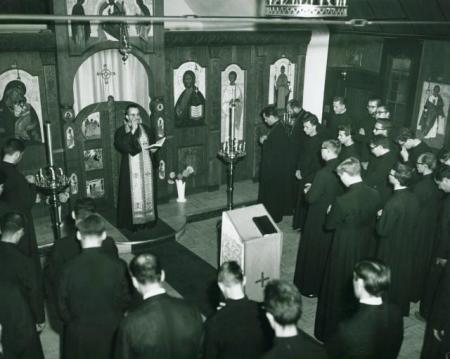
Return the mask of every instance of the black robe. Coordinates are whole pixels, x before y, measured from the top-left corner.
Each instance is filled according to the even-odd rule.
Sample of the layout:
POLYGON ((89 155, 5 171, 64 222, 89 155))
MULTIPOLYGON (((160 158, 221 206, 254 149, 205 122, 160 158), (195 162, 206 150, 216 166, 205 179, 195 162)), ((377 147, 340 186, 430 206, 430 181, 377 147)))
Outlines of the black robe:
POLYGON ((295 175, 289 165, 289 156, 287 156, 289 149, 289 140, 282 123, 279 121, 274 124, 262 146, 262 154, 260 166, 260 177, 258 197, 258 202, 263 204, 276 223, 282 220, 283 215, 287 215, 292 213, 292 208, 289 204, 292 200, 292 193, 290 185, 292 182, 291 176, 295 175))
POLYGON ((23 253, 34 260, 39 273, 41 272, 35 231, 32 213, 32 208, 36 199, 36 187, 28 182, 23 174, 17 169, 16 165, 2 161, 0 164, 0 170, 6 174, 6 180, 3 193, 2 198, 10 208, 23 214, 26 221, 25 235, 19 242, 18 247, 23 253))
POLYGON ((299 330, 298 335, 291 337, 276 337, 273 346, 269 352, 262 356, 262 359, 322 359, 327 358, 325 350, 323 346, 305 333, 299 330))
POLYGON ((202 332, 202 318, 199 311, 182 299, 172 297, 164 293, 153 296, 145 299, 142 305, 130 312, 122 321, 117 337, 114 359, 144 359, 153 358, 176 359, 185 359, 198 358, 200 353, 202 332))
POLYGON ((369 162, 367 170, 364 177, 365 182, 370 186, 375 189, 379 192, 382 200, 382 202, 384 205, 392 194, 392 186, 389 182, 388 177, 390 171, 394 166, 398 159, 396 154, 392 150, 379 157, 372 155, 372 156, 369 162))
POLYGON ((206 321, 205 326, 204 351, 204 359, 247 359, 258 358, 271 347, 273 337, 273 333, 263 311, 258 303, 250 300, 247 297, 239 300, 227 300, 226 306, 215 313, 206 321))
POLYGON ((25 298, 21 289, 20 285, 14 282, 0 280, 0 296, 1 300, 0 311, 0 322, 2 326, 2 334, 1 341, 5 358, 30 358, 37 359, 44 358, 42 348, 39 337, 36 330, 35 323, 29 304, 25 298))
MULTIPOLYGON (((47 259, 44 271, 48 309, 49 314, 54 329, 60 332, 62 328, 62 320, 57 309, 57 303, 58 287, 62 271, 65 265, 71 260, 81 253, 81 247, 80 242, 76 237, 76 233, 71 233, 68 235, 55 242, 47 259)), ((102 250, 114 258, 118 258, 118 250, 113 238, 107 237, 102 243, 102 250)))
POLYGON ((417 224, 419 220, 419 201, 414 193, 407 188, 403 189, 395 190, 392 196, 387 202, 379 219, 376 227, 379 238, 377 256, 391 269, 391 282, 387 294, 390 302, 398 305, 401 310, 403 315, 409 315, 409 305, 412 289, 415 284, 412 277, 413 269, 416 264, 413 262, 415 251, 417 244, 417 224))
POLYGON ((347 192, 337 198, 327 218, 326 228, 334 230, 332 243, 319 296, 315 324, 315 336, 322 341, 328 339, 334 332, 339 322, 353 314, 357 302, 353 294, 352 277, 354 265, 360 260, 375 255, 375 226, 376 214, 381 206, 381 200, 378 192, 364 183, 360 182, 352 185, 348 188, 347 192))
POLYGON ((317 172, 312 183, 311 187, 305 196, 306 201, 308 204, 308 210, 305 225, 300 240, 298 251, 294 277, 294 282, 303 295, 310 295, 317 296, 320 288, 324 273, 325 266, 332 238, 333 232, 325 228, 325 222, 328 208, 343 191, 343 187, 335 171, 340 160, 334 159, 327 162, 323 168, 317 172))
POLYGON ((434 301, 429 320, 427 324, 421 356, 421 359, 447 359, 450 352, 450 266, 448 262, 443 271, 442 276, 434 301), (445 332, 441 342, 440 342, 434 337, 433 329, 445 332))
POLYGON ((364 121, 359 121, 355 130, 353 134, 353 138, 356 143, 358 147, 359 152, 361 156, 361 162, 368 162, 371 155, 370 153, 370 149, 369 145, 374 135, 373 132, 375 125, 376 121, 375 117, 368 115, 364 121), (364 130, 364 135, 360 134, 359 132, 360 128, 364 130))
POLYGON ((358 147, 356 143, 351 144, 353 145, 348 146, 342 145, 341 147, 341 151, 339 156, 340 162, 341 162, 351 157, 356 157, 354 158, 360 159, 360 152, 358 147))
MULTIPOLYGON (((121 154, 121 160, 119 178, 118 198, 117 207, 117 227, 133 230, 132 204, 130 178, 129 155, 134 156, 142 152, 141 146, 139 142, 139 131, 134 132, 136 134, 126 133, 125 126, 122 126, 116 130, 114 138, 114 146, 121 154)), ((153 132, 146 125, 142 125, 148 137, 149 144, 153 144, 155 140, 153 132)), ((153 188, 153 201, 155 213, 155 223, 157 219, 156 192, 155 190, 156 178, 154 175, 153 188)), ((152 165, 154 169, 156 165, 152 157, 152 165)), ((151 156, 150 151, 146 152, 151 156)))
POLYGON ((417 245, 414 252, 414 268, 412 273, 412 277, 415 283, 413 289, 411 300, 415 302, 422 299, 425 292, 426 279, 431 267, 432 254, 434 245, 438 219, 442 197, 442 193, 434 182, 433 175, 429 175, 421 176, 419 181, 412 186, 411 188, 419 200, 420 206, 419 219, 417 225, 417 245))
POLYGON ((122 316, 129 303, 129 284, 125 265, 120 260, 112 258, 100 248, 83 249, 81 254, 66 264, 61 276, 58 295, 58 302, 60 313, 65 325, 62 352, 65 359, 77 359, 81 358, 90 359, 110 359, 113 352, 113 341, 122 316))
POLYGON ((347 110, 346 112, 341 114, 337 114, 333 113, 330 118, 327 122, 326 124, 327 130, 327 138, 332 139, 337 139, 338 135, 338 130, 339 126, 350 126, 352 130, 352 132, 354 132, 356 127, 357 127, 355 122, 350 116, 347 110))
POLYGON ((438 287, 442 276, 443 266, 436 263, 437 258, 450 260, 450 194, 446 194, 442 202, 441 209, 439 213, 438 223, 436 231, 435 240, 431 262, 431 267, 427 277, 425 293, 422 299, 420 307, 420 312, 423 317, 427 319, 429 316, 432 309, 438 287))
POLYGON ((414 171, 414 175, 412 180, 412 184, 418 182, 421 178, 420 174, 417 171, 417 166, 416 168, 418 158, 424 153, 435 153, 435 150, 432 150, 428 145, 423 142, 421 142, 415 147, 411 148, 408 152, 408 161, 406 161, 406 164, 410 166, 414 171))
POLYGON ((295 229, 303 227, 306 219, 307 209, 307 204, 305 200, 304 187, 306 183, 312 183, 315 175, 322 167, 321 146, 326 137, 324 130, 321 126, 317 126, 317 134, 314 136, 306 136, 301 148, 301 152, 299 156, 299 161, 296 168, 301 171, 302 178, 299 182, 298 189, 298 195, 295 208, 293 222, 293 228, 295 229))
POLYGON ((403 318, 400 311, 396 306, 387 304, 375 305, 364 304, 360 303, 357 311, 352 318, 340 323, 337 331, 326 345, 329 357, 335 359, 396 359, 400 350, 403 338, 403 318))

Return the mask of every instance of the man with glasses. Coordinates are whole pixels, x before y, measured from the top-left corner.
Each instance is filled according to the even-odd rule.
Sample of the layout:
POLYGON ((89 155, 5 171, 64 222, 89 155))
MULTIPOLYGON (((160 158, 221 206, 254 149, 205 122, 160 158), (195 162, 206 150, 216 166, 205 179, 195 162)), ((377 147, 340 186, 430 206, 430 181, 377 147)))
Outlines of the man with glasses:
POLYGON ((394 130, 393 125, 391 121, 387 119, 383 119, 379 118, 381 119, 377 119, 373 130, 373 135, 376 136, 382 136, 388 139, 390 151, 391 150, 395 153, 398 158, 399 156, 400 149, 398 145, 398 144, 394 142, 393 138, 394 138, 393 134, 394 130))
POLYGON ((381 135, 377 135, 370 141, 370 148, 373 155, 370 160, 368 166, 365 176, 365 180, 367 184, 378 191, 384 204, 393 192, 388 182, 388 178, 389 172, 397 161, 397 156, 391 151, 389 139, 381 135))
POLYGON ((368 114, 366 118, 359 123, 357 130, 354 135, 354 139, 358 144, 361 155, 361 160, 363 167, 366 167, 369 160, 370 154, 368 146, 371 138, 373 135, 373 130, 375 126, 376 118, 376 112, 377 108, 381 105, 381 98, 373 97, 368 99, 367 110, 368 114))
POLYGON ((122 154, 120 169, 117 210, 117 227, 135 231, 154 224, 157 218, 156 209, 156 198, 154 192, 154 173, 151 156, 157 149, 149 147, 155 142, 154 134, 147 126, 143 124, 138 105, 130 104, 127 107, 123 126, 117 129, 115 133, 114 144, 115 148, 122 154))
POLYGON ((414 135, 411 129, 407 128, 402 128, 398 134, 397 141, 401 148, 400 154, 402 158, 403 162, 408 164, 411 166, 415 166, 420 155, 429 152, 433 152, 431 148, 426 144, 414 135))
POLYGON ((389 182, 394 188, 393 194, 386 203, 384 209, 379 212, 380 217, 377 223, 376 230, 379 237, 377 256, 391 268, 391 285, 387 293, 390 302, 397 304, 400 308, 404 316, 409 316, 410 300, 411 294, 415 279, 412 277, 414 263, 413 262, 415 250, 417 243, 417 228, 419 217, 419 201, 414 193, 407 188, 411 183, 413 172, 412 168, 398 162, 389 172, 389 182))

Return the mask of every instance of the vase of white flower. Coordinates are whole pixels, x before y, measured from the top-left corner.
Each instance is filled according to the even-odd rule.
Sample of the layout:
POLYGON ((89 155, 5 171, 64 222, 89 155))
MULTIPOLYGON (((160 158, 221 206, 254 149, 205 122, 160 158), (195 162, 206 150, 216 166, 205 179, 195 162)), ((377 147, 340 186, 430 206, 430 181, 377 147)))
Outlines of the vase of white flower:
POLYGON ((187 166, 181 173, 175 174, 175 172, 170 172, 169 175, 168 183, 171 184, 175 183, 177 190, 177 202, 182 203, 186 202, 185 192, 186 184, 186 180, 190 175, 194 173, 194 168, 193 170, 192 166, 187 166))

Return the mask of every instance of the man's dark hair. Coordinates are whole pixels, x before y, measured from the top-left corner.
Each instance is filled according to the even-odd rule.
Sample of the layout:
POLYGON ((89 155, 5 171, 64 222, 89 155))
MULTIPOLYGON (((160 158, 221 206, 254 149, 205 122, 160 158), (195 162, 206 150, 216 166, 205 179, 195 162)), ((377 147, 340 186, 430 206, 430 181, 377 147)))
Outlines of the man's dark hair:
POLYGON ((78 222, 77 223, 77 229, 83 237, 86 236, 101 236, 105 231, 105 227, 104 220, 97 214, 90 214, 78 222))
POLYGON ((84 197, 86 198, 81 198, 77 199, 74 205, 74 210, 75 216, 77 220, 81 220, 91 214, 93 214, 97 212, 97 207, 94 199, 89 197, 84 197))
POLYGON ((391 280, 391 276, 390 269, 382 262, 378 260, 371 260, 367 259, 359 262, 355 265, 353 270, 354 278, 358 279, 362 279, 364 283, 364 287, 367 292, 373 296, 380 297, 389 287, 391 280))
POLYGON ((265 116, 267 117, 271 116, 278 117, 278 113, 275 105, 269 105, 265 107, 264 107, 261 112, 261 116, 265 116))
POLYGON ((138 109, 140 112, 140 109, 138 105, 136 104, 130 103, 132 104, 128 104, 125 110, 125 114, 128 114, 129 109, 134 108, 138 109))
POLYGON ((343 175, 341 174, 346 173, 351 176, 356 176, 361 174, 361 164, 359 160, 355 157, 349 157, 343 161, 337 166, 336 171, 338 175, 343 175))
POLYGON ((344 97, 340 96, 335 96, 333 99, 333 103, 336 102, 337 102, 345 106, 346 106, 346 101, 344 97))
POLYGON ((0 184, 5 184, 7 179, 7 176, 5 172, 1 171, 0 172, 0 184))
POLYGON ((401 128, 397 137, 397 142, 402 143, 404 143, 410 139, 415 139, 416 137, 413 132, 410 128, 401 128))
POLYGON ((435 154, 430 152, 427 152, 420 155, 417 160, 417 163, 420 163, 426 165, 429 170, 433 171, 436 169, 437 163, 437 158, 435 154))
POLYGON ((24 142, 19 139, 15 138, 9 138, 6 142, 3 148, 3 154, 11 155, 15 153, 15 152, 19 152, 21 153, 25 151, 25 146, 24 142))
POLYGON ((129 266, 131 274, 141 284, 160 282, 161 278, 162 270, 159 259, 154 255, 150 253, 143 253, 135 256, 131 261, 129 266))
POLYGON ((219 269, 218 274, 218 282, 223 284, 224 286, 229 287, 233 285, 239 284, 243 282, 244 275, 240 266, 236 261, 227 261, 222 264, 219 269))
POLYGON ((375 106, 379 107, 380 106, 382 101, 381 98, 377 97, 373 96, 375 97, 370 97, 368 100, 368 102, 375 102, 378 104, 375 106))
POLYGON ((2 235, 9 235, 13 234, 22 229, 24 229, 26 224, 24 216, 21 213, 17 212, 8 212, 2 217, 1 222, 1 227, 2 235))
POLYGON ((316 127, 320 125, 320 124, 316 116, 312 115, 314 116, 308 116, 303 119, 302 122, 304 124, 309 122, 311 125, 316 126, 316 127))
POLYGON ((293 284, 283 280, 271 280, 264 289, 264 307, 267 312, 273 315, 274 318, 277 323, 283 326, 291 325, 295 325, 301 316, 302 310, 302 305, 301 296, 296 286, 293 284))
POLYGON ((450 151, 446 151, 442 153, 439 158, 440 161, 445 162, 449 160, 450 160, 450 151))
POLYGON ((380 104, 377 108, 377 110, 378 112, 380 108, 383 112, 391 114, 391 112, 389 106, 388 106, 384 104, 380 104))
POLYGON ((370 141, 370 146, 372 147, 376 147, 380 146, 386 149, 390 149, 390 142, 388 138, 384 136, 380 135, 375 135, 370 141))
POLYGON ((352 135, 352 130, 351 125, 339 125, 338 128, 338 132, 343 131, 346 136, 352 135))
POLYGON ((413 177, 414 171, 414 169, 407 165, 399 162, 399 163, 395 164, 393 169, 395 173, 394 172, 393 177, 397 179, 402 186, 409 186, 413 177))
POLYGON ((288 105, 290 105, 293 109, 294 107, 301 108, 300 102, 296 99, 292 99, 288 101, 288 105))
POLYGON ((450 166, 443 165, 438 168, 438 169, 435 173, 435 179, 437 182, 441 182, 444 178, 446 179, 450 179, 450 166))
POLYGON ((338 140, 334 140, 326 140, 323 142, 321 147, 324 148, 325 148, 331 151, 336 155, 339 155, 341 151, 342 146, 340 142, 338 140))

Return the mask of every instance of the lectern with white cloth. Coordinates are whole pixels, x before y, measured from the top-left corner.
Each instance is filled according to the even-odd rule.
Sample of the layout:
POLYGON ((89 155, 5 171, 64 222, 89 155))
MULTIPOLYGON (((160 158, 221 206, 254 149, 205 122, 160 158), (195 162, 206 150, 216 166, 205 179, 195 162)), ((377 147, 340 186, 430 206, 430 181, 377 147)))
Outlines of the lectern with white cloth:
POLYGON ((268 280, 280 278, 280 265, 282 250, 282 242, 283 234, 278 228, 262 204, 258 204, 252 206, 236 209, 229 211, 223 212, 222 217, 221 247, 220 254, 220 263, 231 260, 237 261, 243 269, 246 279, 246 293, 249 298, 258 301, 263 301, 263 289, 268 280))

